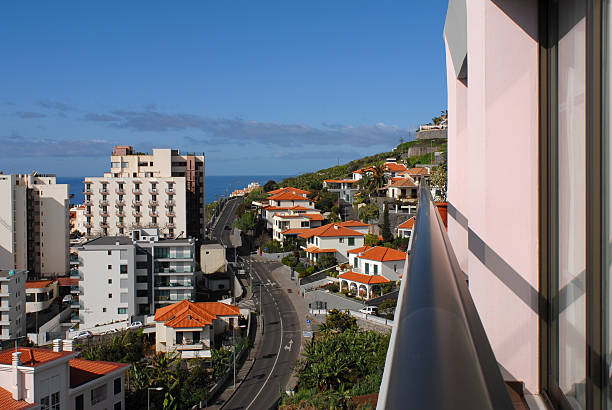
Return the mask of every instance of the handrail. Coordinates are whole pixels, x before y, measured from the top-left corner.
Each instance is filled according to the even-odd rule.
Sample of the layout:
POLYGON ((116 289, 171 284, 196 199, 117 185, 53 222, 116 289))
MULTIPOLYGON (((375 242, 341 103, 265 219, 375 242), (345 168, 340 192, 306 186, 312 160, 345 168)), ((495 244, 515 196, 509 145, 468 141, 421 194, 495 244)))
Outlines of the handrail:
POLYGON ((468 289, 465 277, 459 266, 442 221, 425 183, 419 187, 419 204, 415 226, 413 250, 404 271, 377 407, 382 409, 513 409, 494 355, 468 289))

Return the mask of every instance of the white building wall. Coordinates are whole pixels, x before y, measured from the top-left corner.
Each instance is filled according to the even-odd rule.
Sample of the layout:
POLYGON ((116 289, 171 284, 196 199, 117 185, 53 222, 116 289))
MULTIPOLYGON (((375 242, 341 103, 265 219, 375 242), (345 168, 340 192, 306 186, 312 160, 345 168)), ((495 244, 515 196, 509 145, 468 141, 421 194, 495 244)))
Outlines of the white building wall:
POLYGON ((356 248, 364 246, 364 236, 354 236, 352 237, 321 237, 323 238, 316 237, 319 241, 317 246, 321 249, 335 249, 345 258, 347 258, 348 251, 356 248), (354 245, 349 245, 349 238, 354 238, 354 245), (342 242, 339 241, 342 239, 342 242))
POLYGON ((26 335, 26 314, 25 291, 25 285, 27 277, 27 271, 23 270, 15 270, 13 275, 8 275, 7 271, 3 271, 0 280, 0 340, 6 340, 21 337, 26 335))

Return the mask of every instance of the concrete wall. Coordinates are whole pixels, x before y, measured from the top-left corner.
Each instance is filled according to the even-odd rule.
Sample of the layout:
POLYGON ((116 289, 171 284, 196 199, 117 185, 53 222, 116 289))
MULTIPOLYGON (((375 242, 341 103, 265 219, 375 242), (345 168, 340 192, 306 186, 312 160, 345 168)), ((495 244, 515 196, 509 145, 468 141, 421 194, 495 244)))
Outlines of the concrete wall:
POLYGON ((537 32, 537 3, 521 2, 521 7, 512 7, 513 13, 505 13, 511 1, 474 0, 467 3, 467 43, 469 66, 467 83, 457 79, 447 48, 448 109, 449 113, 448 138, 448 200, 449 204, 448 233, 461 267, 468 274, 470 290, 497 359, 510 376, 525 382, 528 391, 538 391, 538 216, 538 41, 529 34, 537 32))
POLYGON ((358 310, 364 307, 365 305, 358 301, 341 296, 337 294, 326 291, 318 290, 311 291, 307 291, 303 295, 306 303, 310 309, 325 308, 325 302, 328 310, 335 309, 346 310, 344 309, 358 310), (317 301, 321 305, 317 306, 317 301))

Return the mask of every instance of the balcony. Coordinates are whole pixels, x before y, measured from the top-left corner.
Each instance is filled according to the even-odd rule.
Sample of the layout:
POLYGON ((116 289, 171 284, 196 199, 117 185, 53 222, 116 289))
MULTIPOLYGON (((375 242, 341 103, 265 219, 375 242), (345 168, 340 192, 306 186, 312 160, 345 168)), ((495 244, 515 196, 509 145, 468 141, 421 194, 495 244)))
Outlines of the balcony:
POLYGON ((158 217, 159 215, 160 214, 156 211, 150 211, 149 214, 149 216, 154 217, 158 217))
POLYGON ((92 228, 92 223, 90 222, 85 222, 84 225, 85 228, 92 228))
POLYGON ((73 278, 81 278, 81 271, 80 271, 77 269, 74 269, 70 270, 70 277, 73 278))
POLYGON ((125 190, 121 188, 116 188, 116 191, 115 189, 116 194, 121 195, 125 195, 125 190))
POLYGON ((155 195, 159 194, 159 191, 155 188, 150 188, 148 192, 150 193, 148 194, 155 195))
POLYGON ((87 207, 89 207, 93 206, 92 201, 90 200, 84 200, 83 204, 87 207))
POLYGON ((139 211, 133 211, 132 214, 134 217, 141 217, 142 215, 143 214, 139 211))
POLYGON ((71 294, 80 294, 80 290, 78 285, 72 285, 71 284, 70 289, 71 294))
POLYGON ((166 194, 171 195, 173 195, 177 192, 173 189, 175 188, 166 188, 165 191, 166 194))
POLYGON ((80 323, 80 318, 78 313, 73 313, 70 318, 71 323, 80 323))
POLYGON ((166 211, 166 216, 171 217, 175 217, 176 215, 174 211, 166 211))
POLYGON ((117 199, 115 202, 115 207, 121 207, 125 206, 125 202, 126 201, 117 199))
POLYGON ((180 287, 185 288, 189 288, 193 287, 192 281, 188 280, 187 281, 177 282, 163 281, 159 281, 155 283, 155 287, 162 288, 178 288, 180 287))
POLYGON ((117 210, 116 212, 116 216, 120 217, 124 217, 125 215, 124 211, 122 210, 117 210))
POLYGON ((99 213, 101 217, 108 217, 109 215, 108 216, 108 211, 103 211, 102 209, 99 213))
POLYGON ((87 217, 92 217, 93 215, 92 211, 90 209, 89 211, 85 211, 84 216, 87 217))
POLYGON ((103 195, 108 195, 109 192, 107 188, 104 187, 99 189, 99 193, 103 195))
POLYGON ((142 194, 142 191, 138 188, 133 188, 132 193, 136 195, 138 195, 142 194))
POLYGON ((139 200, 133 200, 132 203, 132 207, 141 206, 142 206, 142 202, 139 200))
POLYGON ((158 202, 156 201, 150 200, 149 203, 149 207, 153 207, 156 206, 154 207, 158 206, 158 202))
POLYGON ((177 203, 173 200, 166 200, 165 205, 166 207, 175 206, 176 204, 177 203))
POLYGON ((101 228, 108 228, 109 226, 108 222, 101 222, 100 225, 101 228))
POLYGON ((438 409, 469 408, 514 409, 505 384, 467 285, 467 278, 460 268, 439 213, 426 184, 422 184, 419 190, 419 206, 413 236, 413 243, 410 261, 406 263, 395 315, 395 325, 392 331, 384 372, 376 408, 406 408, 409 402, 411 408, 438 409))
POLYGON ((170 228, 175 228, 176 226, 174 222, 169 222, 168 224, 167 222, 167 227, 170 228))
POLYGON ((75 254, 71 254, 69 258, 70 265, 71 264, 79 264, 82 262, 82 258, 79 257, 75 254))
POLYGON ((90 189, 92 188, 85 188, 83 192, 84 195, 92 195, 93 193, 94 192, 90 189))
POLYGON ((193 269, 191 267, 173 268, 159 267, 154 270, 154 273, 163 273, 161 274, 167 273, 171 274, 180 273, 192 273, 193 269))
POLYGON ((99 200, 99 207, 109 206, 108 205, 108 201, 106 200, 101 200, 103 199, 99 200))
POLYGON ((119 222, 116 222, 116 226, 120 228, 121 228, 125 227, 125 223, 121 221, 117 221, 119 222))

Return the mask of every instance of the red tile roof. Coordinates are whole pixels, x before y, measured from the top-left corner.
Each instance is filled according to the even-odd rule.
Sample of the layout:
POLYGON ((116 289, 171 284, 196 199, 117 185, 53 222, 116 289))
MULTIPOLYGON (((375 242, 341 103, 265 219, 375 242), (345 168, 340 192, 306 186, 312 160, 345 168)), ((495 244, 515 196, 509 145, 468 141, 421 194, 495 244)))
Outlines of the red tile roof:
POLYGON ((415 167, 407 170, 407 173, 410 175, 429 175, 430 171, 426 168, 420 167, 415 167))
POLYGON ((335 249, 322 249, 312 246, 314 247, 309 247, 305 249, 305 252, 310 253, 316 253, 314 254, 323 253, 334 253, 338 251, 335 249))
POLYGON ((408 176, 409 177, 398 179, 400 180, 393 180, 390 185, 392 187, 412 187, 416 188, 417 186, 413 179, 412 178, 408 176))
POLYGON ((324 219, 322 215, 320 214, 315 214, 307 213, 301 215, 307 217, 311 220, 314 221, 321 221, 324 219))
POLYGON ((345 221, 338 224, 344 227, 366 227, 371 225, 369 224, 354 220, 348 220, 350 221, 345 221))
POLYGON ((377 246, 363 253, 359 258, 377 261, 398 261, 406 259, 407 253, 393 249, 381 246, 377 246))
POLYGON ((386 163, 385 166, 386 169, 391 172, 397 172, 406 171, 407 169, 405 165, 396 163, 386 163))
POLYGON ((218 316, 235 315, 240 315, 240 308, 220 302, 193 302, 184 300, 156 310, 154 320, 159 322, 164 321, 166 326, 177 328, 195 328, 204 327, 212 324, 214 319, 218 316))
POLYGON ((0 409, 7 410, 14 410, 30 408, 39 405, 33 404, 28 403, 24 400, 20 400, 18 401, 13 399, 12 393, 5 389, 0 387, 0 409))
POLYGON ((344 273, 339 275, 338 278, 371 285, 373 284, 386 283, 391 281, 380 275, 367 275, 358 273, 351 271, 344 273))
POLYGON ((312 210, 312 208, 308 208, 303 206, 295 206, 288 209, 293 210, 302 210, 307 211, 312 210))
POLYGON ((289 201, 287 200, 296 201, 312 201, 308 198, 298 194, 293 191, 286 191, 269 197, 268 200, 273 200, 278 201, 282 200, 289 201))
POLYGON ((416 221, 416 217, 415 216, 411 217, 411 218, 399 225, 398 224, 398 229, 412 229, 416 221))
POLYGON ((307 238, 315 236, 322 237, 332 237, 355 236, 364 236, 364 234, 340 225, 336 223, 329 223, 331 224, 324 225, 320 227, 314 228, 299 235, 299 236, 303 238, 307 238))
MULTIPOLYGON (((51 349, 28 347, 18 347, 17 351, 22 352, 21 358, 22 366, 31 367, 35 367, 51 361, 76 354, 73 352, 55 352, 51 349)), ((12 365, 12 355, 16 350, 13 348, 6 350, 0 351, 0 364, 7 365, 12 365)))
POLYGON ((372 248, 371 246, 366 245, 361 247, 349 250, 348 253, 354 254, 358 254, 366 251, 372 248))
POLYGON ((288 191, 292 191, 298 194, 309 194, 310 192, 308 191, 292 187, 283 187, 285 188, 281 188, 271 191, 267 192, 268 194, 273 195, 288 191))
POLYGON ((282 210, 290 210, 294 208, 295 207, 284 207, 270 206, 266 206, 262 208, 267 211, 282 210))
POLYGON ((93 380, 120 369, 126 368, 130 366, 129 364, 112 362, 98 361, 93 361, 75 358, 69 361, 70 369, 70 388, 74 388, 89 382, 93 380))
POLYGON ((78 285, 78 278, 62 277, 58 278, 57 279, 59 286, 67 286, 78 285))
POLYGON ((52 280, 35 280, 31 281, 26 281, 26 289, 37 289, 44 288, 50 285, 55 281, 52 280))
POLYGON ((281 232, 281 234, 288 235, 296 235, 304 232, 308 230, 310 228, 296 228, 294 229, 289 229, 281 232))

